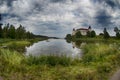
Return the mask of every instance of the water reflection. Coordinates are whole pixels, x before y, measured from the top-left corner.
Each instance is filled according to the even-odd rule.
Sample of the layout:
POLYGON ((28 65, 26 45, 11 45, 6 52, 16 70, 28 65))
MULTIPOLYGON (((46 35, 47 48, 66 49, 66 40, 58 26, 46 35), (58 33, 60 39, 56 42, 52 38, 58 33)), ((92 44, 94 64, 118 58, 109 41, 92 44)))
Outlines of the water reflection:
POLYGON ((77 43, 72 43, 74 42, 70 43, 71 42, 67 43, 64 39, 48 39, 50 40, 41 41, 37 43, 34 43, 32 46, 26 47, 26 55, 30 55, 30 54, 35 56, 42 55, 57 55, 58 56, 65 55, 69 57, 81 57, 82 55, 82 51, 79 46, 77 46, 82 44, 80 42, 79 44, 77 43), (77 44, 78 44, 78 45, 74 45, 77 44))
POLYGON ((73 48, 82 48, 86 43, 87 42, 75 41, 77 42, 72 42, 73 48))

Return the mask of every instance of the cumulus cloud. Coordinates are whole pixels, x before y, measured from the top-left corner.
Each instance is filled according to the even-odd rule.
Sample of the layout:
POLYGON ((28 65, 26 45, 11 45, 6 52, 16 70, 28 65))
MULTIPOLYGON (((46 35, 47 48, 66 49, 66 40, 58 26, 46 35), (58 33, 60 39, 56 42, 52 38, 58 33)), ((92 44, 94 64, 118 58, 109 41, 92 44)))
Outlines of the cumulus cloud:
POLYGON ((120 27, 119 26, 120 20, 120 1, 118 0, 1 0, 0 3, 0 13, 2 13, 3 17, 3 22, 4 24, 9 23, 19 26, 17 25, 21 24, 26 27, 26 29, 36 34, 39 34, 51 36, 64 37, 67 33, 71 33, 73 28, 87 27, 90 25, 98 32, 102 31, 103 28, 106 27, 109 29, 111 29, 116 26, 120 27))

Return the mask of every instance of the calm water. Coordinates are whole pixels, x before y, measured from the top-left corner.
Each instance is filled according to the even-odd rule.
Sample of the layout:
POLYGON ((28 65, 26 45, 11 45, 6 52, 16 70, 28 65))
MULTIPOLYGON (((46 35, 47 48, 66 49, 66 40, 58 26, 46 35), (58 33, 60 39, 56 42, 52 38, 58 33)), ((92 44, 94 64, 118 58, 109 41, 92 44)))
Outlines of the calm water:
POLYGON ((41 41, 37 43, 34 43, 32 46, 26 47, 26 55, 32 55, 36 56, 41 55, 55 55, 60 56, 61 55, 65 55, 69 57, 81 57, 82 55, 82 50, 80 48, 76 48, 79 46, 77 46, 73 43, 67 43, 66 40, 62 39, 48 39, 50 40, 41 41))

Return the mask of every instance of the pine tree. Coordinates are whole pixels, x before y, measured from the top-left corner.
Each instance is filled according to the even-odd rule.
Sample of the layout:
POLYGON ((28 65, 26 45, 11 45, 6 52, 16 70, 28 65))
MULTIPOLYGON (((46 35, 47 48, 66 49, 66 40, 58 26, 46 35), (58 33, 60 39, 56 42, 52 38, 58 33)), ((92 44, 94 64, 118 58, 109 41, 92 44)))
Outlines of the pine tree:
MULTIPOLYGON (((0 38, 2 38, 2 23, 0 23, 0 38)), ((0 13, 0 22, 2 19, 2 17, 0 13)))
POLYGON ((5 25, 2 31, 2 37, 4 38, 8 38, 9 37, 8 33, 9 35, 8 30, 9 32, 9 28, 8 24, 6 25, 5 25))
POLYGON ((16 35, 15 28, 13 25, 11 25, 8 32, 10 34, 8 34, 10 38, 15 39, 15 33, 16 35))
POLYGON ((2 38, 2 26, 0 26, 0 38, 2 38))
POLYGON ((104 31, 104 39, 106 39, 110 38, 110 37, 109 33, 108 33, 106 28, 105 27, 103 33, 104 31))

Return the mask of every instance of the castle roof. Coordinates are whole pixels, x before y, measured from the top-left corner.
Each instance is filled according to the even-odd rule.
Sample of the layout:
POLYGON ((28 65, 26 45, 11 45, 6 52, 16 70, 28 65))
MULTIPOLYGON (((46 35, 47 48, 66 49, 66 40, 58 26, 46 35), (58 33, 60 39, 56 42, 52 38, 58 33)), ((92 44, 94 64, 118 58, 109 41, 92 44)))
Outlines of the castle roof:
POLYGON ((84 30, 88 31, 90 29, 84 28, 80 28, 76 30, 84 30))

